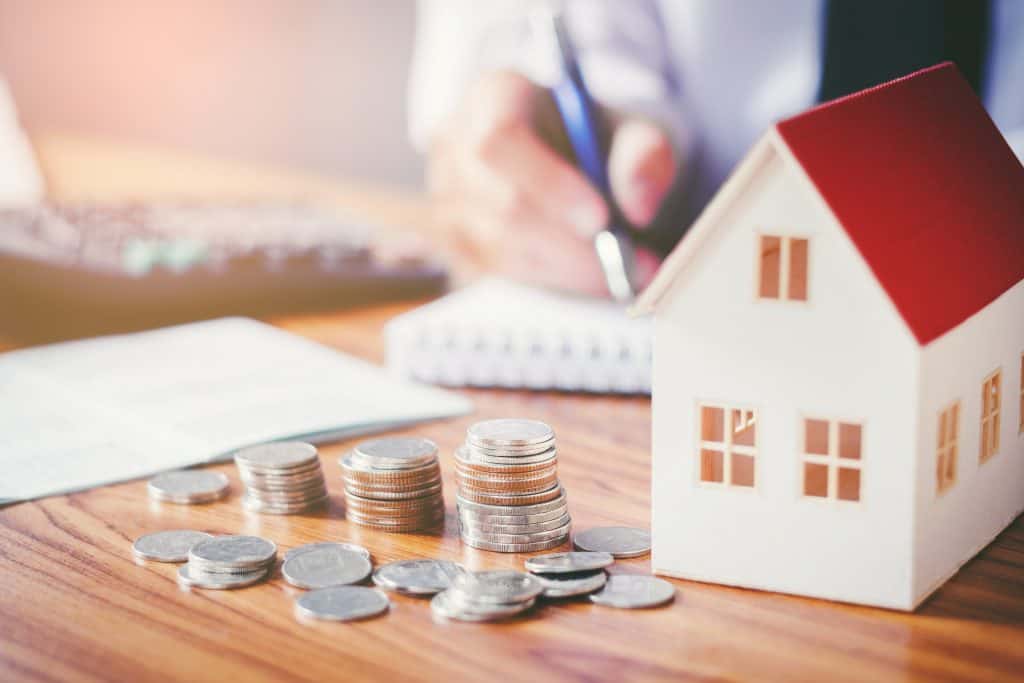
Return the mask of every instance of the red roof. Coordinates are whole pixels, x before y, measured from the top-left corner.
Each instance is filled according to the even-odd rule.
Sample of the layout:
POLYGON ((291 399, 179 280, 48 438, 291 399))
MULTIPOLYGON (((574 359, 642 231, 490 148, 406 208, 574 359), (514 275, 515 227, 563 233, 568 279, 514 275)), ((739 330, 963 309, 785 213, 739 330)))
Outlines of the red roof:
POLYGON ((907 77, 825 104, 776 125, 780 134, 851 238, 919 342, 924 345, 952 329, 1024 278, 1024 170, 958 69, 947 63, 916 72, 907 77))

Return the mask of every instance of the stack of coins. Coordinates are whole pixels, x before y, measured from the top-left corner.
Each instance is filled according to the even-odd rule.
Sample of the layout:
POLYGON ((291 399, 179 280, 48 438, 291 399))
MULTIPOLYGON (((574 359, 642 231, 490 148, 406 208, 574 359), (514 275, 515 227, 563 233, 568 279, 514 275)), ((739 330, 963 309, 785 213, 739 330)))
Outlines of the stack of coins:
POLYGON ((266 578, 275 564, 277 548, 272 541, 253 536, 232 535, 213 538, 195 543, 188 552, 188 562, 179 569, 178 580, 184 586, 211 589, 231 589, 251 585, 266 578))
POLYGON ((450 587, 436 595, 431 602, 432 611, 436 617, 466 621, 493 621, 517 615, 531 608, 544 589, 539 580, 533 576, 517 571, 498 570, 492 571, 459 573, 452 578, 450 587))
POLYGON ((456 450, 457 503, 461 536, 464 543, 474 548, 502 552, 530 552, 553 548, 563 544, 569 536, 571 523, 565 494, 557 478, 557 455, 553 430, 543 422, 521 419, 499 419, 475 423, 467 431, 466 443, 456 450))
POLYGON ((613 556, 604 552, 561 552, 547 555, 535 556, 525 561, 525 568, 540 581, 544 588, 543 597, 549 599, 558 599, 590 594, 604 587, 608 577, 604 570, 614 562, 613 556))
POLYGON ((227 494, 229 487, 228 477, 219 472, 204 470, 179 470, 162 473, 152 478, 147 485, 149 497, 155 501, 183 504, 195 504, 212 502, 221 499, 227 494))
POLYGON ((437 445, 428 439, 395 437, 365 441, 358 444, 340 460, 343 476, 347 518, 357 524, 395 532, 408 532, 437 527, 444 520, 444 505, 437 445))
POLYGON ((291 514, 303 512, 323 504, 329 499, 317 450, 312 444, 297 441, 271 443, 250 447, 236 453, 235 460, 242 480, 246 487, 243 505, 251 511, 274 514, 291 514))

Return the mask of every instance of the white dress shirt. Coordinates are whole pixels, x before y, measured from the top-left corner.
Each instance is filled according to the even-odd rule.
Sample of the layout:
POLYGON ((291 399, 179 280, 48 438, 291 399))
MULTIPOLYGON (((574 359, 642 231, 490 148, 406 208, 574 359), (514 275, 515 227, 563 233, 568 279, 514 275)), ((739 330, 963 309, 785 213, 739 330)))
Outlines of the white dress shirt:
MULTIPOLYGON (((589 89, 601 104, 648 114, 667 126, 679 144, 687 174, 694 176, 694 201, 705 202, 760 135, 775 122, 813 105, 821 74, 825 0, 775 0, 766 3, 747 0, 567 0, 566 17, 589 89)), ((548 83, 555 68, 531 39, 527 16, 530 3, 519 0, 418 0, 418 26, 409 94, 411 138, 422 151, 439 121, 455 106, 462 92, 481 72, 500 67, 515 68, 541 83, 548 83)), ((983 102, 1019 157, 1024 156, 1024 1, 994 0, 983 102)))

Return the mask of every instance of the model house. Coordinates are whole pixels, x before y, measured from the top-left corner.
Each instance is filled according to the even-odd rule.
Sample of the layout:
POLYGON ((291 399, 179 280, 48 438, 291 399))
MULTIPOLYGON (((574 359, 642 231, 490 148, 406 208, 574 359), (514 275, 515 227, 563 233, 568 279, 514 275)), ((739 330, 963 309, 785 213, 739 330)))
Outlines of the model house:
POLYGON ((690 579, 910 610, 914 608, 1006 527, 1024 508, 1024 170, 957 69, 947 63, 816 108, 776 125, 759 141, 668 259, 635 308, 655 313, 653 388, 653 565, 656 572, 690 579))

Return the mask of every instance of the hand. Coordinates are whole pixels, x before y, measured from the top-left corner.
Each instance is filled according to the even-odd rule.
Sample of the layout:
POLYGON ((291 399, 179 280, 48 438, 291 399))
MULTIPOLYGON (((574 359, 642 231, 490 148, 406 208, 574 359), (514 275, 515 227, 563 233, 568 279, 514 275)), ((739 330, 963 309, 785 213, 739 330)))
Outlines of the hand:
MULTIPOLYGON (((514 72, 494 72, 481 79, 445 123, 431 145, 428 162, 428 182, 435 218, 444 228, 459 252, 480 267, 535 284, 605 296, 608 292, 593 247, 593 237, 608 223, 608 207, 586 178, 555 149, 562 143, 554 132, 561 130, 556 108, 548 92, 514 72)), ((674 178, 676 160, 669 138, 659 127, 645 120, 624 118, 614 129, 609 159, 609 172, 614 196, 626 217, 638 227, 650 223, 674 178)), ((637 280, 643 286, 653 275, 659 262, 652 252, 637 250, 637 280)))

